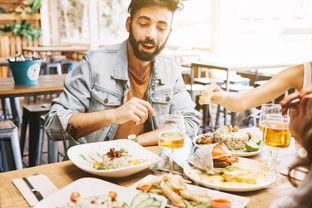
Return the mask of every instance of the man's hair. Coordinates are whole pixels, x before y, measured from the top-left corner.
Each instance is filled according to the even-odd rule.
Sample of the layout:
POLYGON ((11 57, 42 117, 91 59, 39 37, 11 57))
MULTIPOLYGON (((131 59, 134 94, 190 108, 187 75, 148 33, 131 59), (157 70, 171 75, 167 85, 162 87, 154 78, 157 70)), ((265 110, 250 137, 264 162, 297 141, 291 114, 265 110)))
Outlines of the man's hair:
POLYGON ((168 8, 171 12, 175 12, 177 10, 181 10, 183 7, 183 5, 180 0, 131 0, 131 3, 129 4, 128 11, 130 15, 131 19, 135 13, 140 9, 144 7, 156 6, 168 8))

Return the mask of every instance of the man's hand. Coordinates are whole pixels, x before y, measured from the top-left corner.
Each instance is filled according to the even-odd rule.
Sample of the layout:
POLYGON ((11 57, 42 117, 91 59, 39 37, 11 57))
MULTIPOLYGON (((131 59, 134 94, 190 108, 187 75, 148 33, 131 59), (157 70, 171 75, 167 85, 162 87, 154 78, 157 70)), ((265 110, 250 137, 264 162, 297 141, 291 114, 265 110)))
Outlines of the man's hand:
POLYGON ((310 125, 312 121, 312 90, 302 90, 299 92, 297 92, 290 95, 282 100, 280 104, 282 105, 282 113, 285 114, 287 113, 287 109, 290 109, 290 129, 292 136, 294 136, 299 143, 303 143, 301 141, 305 135, 305 134, 309 127, 312 128, 310 125))
POLYGON ((122 124, 131 120, 135 122, 136 126, 143 123, 147 120, 149 115, 154 116, 155 116, 155 113, 150 103, 144 100, 134 97, 128 101, 123 105, 117 108, 112 110, 113 114, 113 123, 120 124, 122 124))

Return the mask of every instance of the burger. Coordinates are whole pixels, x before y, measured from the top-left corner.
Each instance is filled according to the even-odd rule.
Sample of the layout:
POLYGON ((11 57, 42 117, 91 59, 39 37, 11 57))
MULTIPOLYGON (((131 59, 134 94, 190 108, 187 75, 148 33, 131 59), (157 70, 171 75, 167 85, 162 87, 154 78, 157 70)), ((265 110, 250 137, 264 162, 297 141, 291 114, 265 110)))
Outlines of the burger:
POLYGON ((214 168, 225 168, 232 165, 234 163, 238 161, 238 158, 234 155, 232 155, 230 151, 224 146, 220 145, 222 144, 218 144, 214 146, 212 150, 212 154, 213 164, 214 168))
MULTIPOLYGON (((199 148, 194 154, 189 161, 191 164, 199 169, 206 171, 206 172, 217 171, 217 169, 222 169, 232 165, 234 163, 238 161, 237 157, 231 154, 231 153, 226 147, 221 144, 213 144, 205 146, 199 148)), ((221 171, 222 173, 222 170, 218 170, 218 172, 221 171)))

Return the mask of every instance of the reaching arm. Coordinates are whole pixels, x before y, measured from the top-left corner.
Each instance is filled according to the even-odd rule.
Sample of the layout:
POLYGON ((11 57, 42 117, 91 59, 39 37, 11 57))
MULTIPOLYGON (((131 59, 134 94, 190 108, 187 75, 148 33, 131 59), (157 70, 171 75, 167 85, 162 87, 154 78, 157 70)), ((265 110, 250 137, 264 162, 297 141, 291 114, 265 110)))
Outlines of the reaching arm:
POLYGON ((262 104, 270 101, 274 99, 286 91, 291 88, 301 89, 303 85, 303 81, 304 73, 303 65, 298 65, 286 69, 281 72, 272 78, 267 82, 263 85, 248 91, 240 93, 224 92, 220 87, 216 86, 214 87, 214 91, 211 95, 211 103, 219 104, 234 112, 240 112, 248 109, 254 107, 258 106, 262 104))

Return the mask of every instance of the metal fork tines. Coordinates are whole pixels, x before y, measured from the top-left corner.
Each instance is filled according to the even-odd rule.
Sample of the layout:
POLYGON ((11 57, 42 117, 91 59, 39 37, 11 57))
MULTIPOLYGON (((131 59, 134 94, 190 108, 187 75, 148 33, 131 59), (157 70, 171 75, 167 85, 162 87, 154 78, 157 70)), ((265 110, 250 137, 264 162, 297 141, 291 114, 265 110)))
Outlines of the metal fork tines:
POLYGON ((39 191, 35 189, 28 179, 26 178, 28 177, 24 177, 22 178, 23 180, 31 191, 35 196, 37 199, 39 201, 43 199, 43 197, 39 191))

